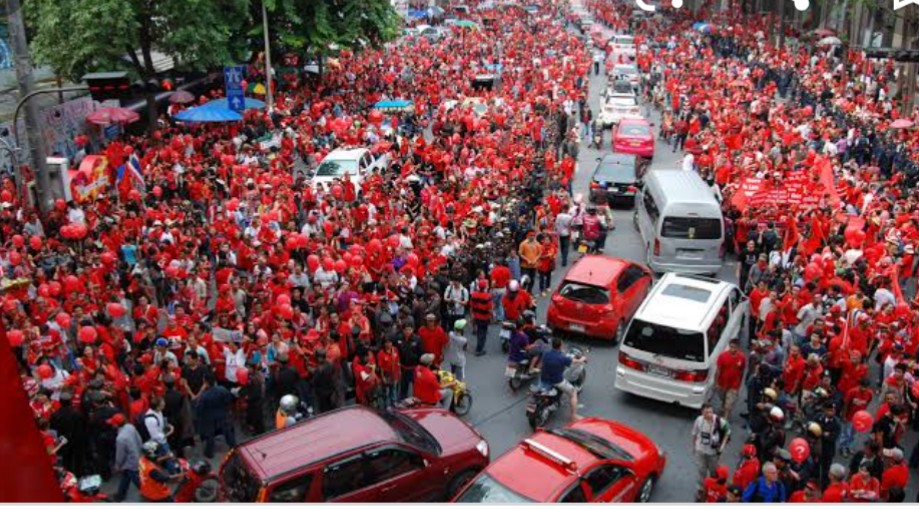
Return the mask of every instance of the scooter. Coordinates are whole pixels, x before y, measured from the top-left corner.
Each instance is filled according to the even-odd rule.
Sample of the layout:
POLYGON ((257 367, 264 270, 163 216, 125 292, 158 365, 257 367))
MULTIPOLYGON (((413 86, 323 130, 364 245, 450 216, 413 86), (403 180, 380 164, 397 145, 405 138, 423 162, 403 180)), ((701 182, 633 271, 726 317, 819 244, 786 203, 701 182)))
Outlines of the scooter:
MULTIPOLYGON (((511 390, 515 392, 521 388, 524 382, 528 381, 534 378, 539 374, 538 369, 531 369, 534 357, 518 362, 509 361, 505 370, 505 375, 511 390)), ((547 326, 542 325, 527 332, 532 336, 532 346, 540 342, 544 344, 544 348, 547 348, 550 341, 551 332, 547 326)), ((537 351, 542 351, 538 348, 537 351)))
POLYGON ((101 491, 102 479, 100 475, 88 475, 79 478, 75 484, 70 484, 66 493, 68 501, 74 503, 96 503, 111 502, 112 500, 107 494, 101 491))
POLYGON ((510 345, 510 340, 515 329, 515 324, 511 321, 503 321, 501 324, 501 330, 499 334, 499 337, 501 341, 501 348, 503 353, 508 353, 510 345))
POLYGON ((200 502, 205 503, 216 502, 218 495, 219 483, 210 463, 203 459, 196 460, 190 463, 184 459, 177 459, 186 478, 178 486, 174 495, 175 502, 183 503, 200 502))
MULTIPOLYGON (((526 406, 526 414, 529 425, 534 430, 545 425, 553 413, 561 407, 563 394, 556 388, 546 388, 539 384, 531 386, 532 395, 526 406)), ((564 378, 574 386, 576 392, 580 393, 586 380, 586 360, 585 363, 573 364, 565 370, 564 378)), ((576 347, 569 347, 566 354, 572 358, 581 358, 587 353, 576 347)))

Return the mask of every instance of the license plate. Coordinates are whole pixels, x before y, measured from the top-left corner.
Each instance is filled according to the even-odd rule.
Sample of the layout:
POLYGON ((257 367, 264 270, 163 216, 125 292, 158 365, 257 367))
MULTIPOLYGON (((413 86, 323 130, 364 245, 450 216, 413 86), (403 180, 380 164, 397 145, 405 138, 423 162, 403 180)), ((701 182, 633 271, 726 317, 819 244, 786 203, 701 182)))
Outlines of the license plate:
POLYGON ((514 367, 506 367, 505 374, 506 378, 512 378, 516 373, 516 368, 514 367))
POLYGON ((587 252, 587 246, 582 244, 581 246, 580 244, 577 251, 583 254, 587 252))
POLYGON ((646 371, 651 374, 663 377, 668 377, 668 378, 672 376, 672 372, 668 369, 663 367, 653 365, 649 365, 646 367, 646 371))
POLYGON ((585 326, 578 324, 571 323, 569 327, 570 330, 576 332, 584 333, 586 331, 585 326))
POLYGON ((639 142, 630 142, 630 146, 635 147, 641 147, 641 143, 639 142))

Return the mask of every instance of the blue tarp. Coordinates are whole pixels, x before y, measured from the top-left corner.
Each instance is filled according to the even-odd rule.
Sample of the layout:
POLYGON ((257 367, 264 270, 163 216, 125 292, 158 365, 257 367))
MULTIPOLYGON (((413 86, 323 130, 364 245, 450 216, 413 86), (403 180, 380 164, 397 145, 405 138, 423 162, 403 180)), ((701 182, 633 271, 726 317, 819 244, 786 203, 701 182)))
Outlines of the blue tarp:
MULTIPOLYGON (((244 109, 262 109, 266 107, 265 102, 253 98, 245 97, 244 100, 244 109)), ((228 98, 220 98, 215 100, 210 101, 202 106, 207 108, 213 107, 229 109, 228 98)))
POLYGON ((412 101, 401 99, 394 100, 382 101, 376 103, 374 106, 375 109, 387 111, 393 111, 397 110, 404 111, 409 110, 414 108, 414 105, 412 101))
POLYGON ((408 17, 413 18, 420 19, 427 18, 429 14, 426 10, 409 9, 407 13, 408 17))
POLYGON ((693 29, 701 32, 706 33, 711 31, 711 27, 708 23, 702 22, 697 22, 692 25, 693 29))
POLYGON ((199 106, 186 109, 180 112, 173 117, 180 122, 230 122, 242 120, 241 114, 229 109, 216 106, 199 106))

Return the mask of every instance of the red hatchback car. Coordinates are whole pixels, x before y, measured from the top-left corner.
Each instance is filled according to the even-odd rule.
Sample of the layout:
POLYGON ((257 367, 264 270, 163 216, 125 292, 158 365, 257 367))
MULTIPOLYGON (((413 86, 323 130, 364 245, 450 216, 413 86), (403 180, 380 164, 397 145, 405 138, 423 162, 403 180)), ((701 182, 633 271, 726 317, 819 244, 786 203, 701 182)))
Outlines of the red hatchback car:
POLYGON ((446 501, 489 463, 488 444, 480 434, 457 417, 440 408, 422 408, 392 411, 380 411, 365 407, 353 406, 316 416, 292 426, 256 437, 232 449, 221 467, 219 476, 221 500, 233 502, 365 502, 446 501))
POLYGON ((506 453, 490 465, 466 486, 452 501, 461 503, 592 502, 649 502, 655 483, 663 474, 666 462, 665 454, 649 438, 631 428, 611 421, 595 418, 584 418, 561 429, 539 431, 506 453))
POLYGON ((547 313, 547 323, 552 330, 566 331, 619 342, 629 321, 648 293, 652 284, 652 272, 643 265, 622 259, 599 255, 587 255, 576 262, 569 270, 552 296, 547 313))
POLYGON ((612 140, 612 144, 614 152, 629 154, 634 154, 643 158, 652 159, 654 154, 655 144, 655 139, 650 124, 646 119, 640 118, 630 118, 621 120, 618 126, 613 133, 612 140))

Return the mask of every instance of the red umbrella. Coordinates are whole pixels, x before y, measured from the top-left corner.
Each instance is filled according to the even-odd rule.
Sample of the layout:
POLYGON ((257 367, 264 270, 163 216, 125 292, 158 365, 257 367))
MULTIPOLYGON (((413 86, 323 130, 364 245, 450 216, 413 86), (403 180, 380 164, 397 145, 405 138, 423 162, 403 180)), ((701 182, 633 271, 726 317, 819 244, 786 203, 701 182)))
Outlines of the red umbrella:
POLYGON ((103 107, 93 112, 86 117, 86 121, 90 123, 102 126, 106 126, 112 124, 126 124, 138 121, 140 117, 138 113, 128 109, 119 107, 103 107))
POLYGON ((196 99, 194 95, 187 91, 183 90, 173 92, 168 99, 170 103, 176 103, 180 104, 191 103, 196 99))
POLYGON ((890 124, 890 129, 906 129, 911 128, 914 124, 912 120, 908 119, 899 119, 890 124))

